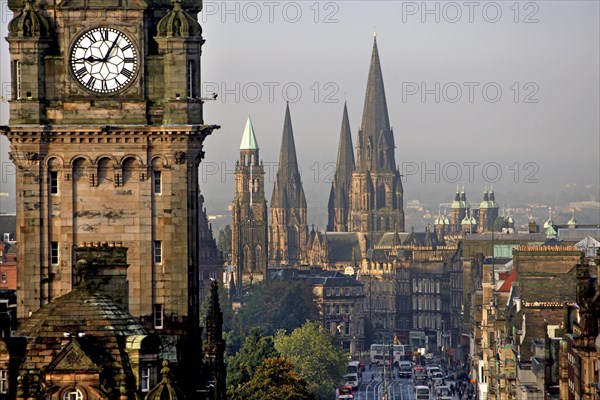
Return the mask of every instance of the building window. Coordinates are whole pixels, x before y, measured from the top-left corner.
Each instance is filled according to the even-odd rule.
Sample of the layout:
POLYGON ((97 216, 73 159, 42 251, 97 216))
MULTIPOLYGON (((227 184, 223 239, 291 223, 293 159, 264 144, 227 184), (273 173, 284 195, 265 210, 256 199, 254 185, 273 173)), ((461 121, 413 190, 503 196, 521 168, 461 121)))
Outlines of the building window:
POLYGON ((140 382, 140 390, 143 392, 148 392, 150 388, 150 367, 143 367, 142 369, 141 367, 140 382))
POLYGON ((64 392, 63 396, 63 400, 83 400, 83 395, 81 391, 75 388, 71 388, 64 392))
POLYGON ((50 194, 58 194, 58 172, 56 171, 50 171, 50 194))
POLYGON ((0 394, 4 394, 8 393, 8 374, 7 370, 2 369, 1 371, 0 369, 0 394))
POLYGON ((190 98, 194 98, 195 96, 194 90, 195 76, 195 68, 194 61, 190 60, 188 60, 187 65, 187 97, 190 98))
POLYGON ((162 180, 161 171, 153 171, 153 192, 156 194, 161 194, 162 192, 162 180))
POLYGON ((7 274, 6 272, 2 272, 1 275, 1 283, 7 283, 7 274))
POLYGON ((154 328, 157 329, 162 329, 163 327, 163 305, 161 304, 154 304, 153 310, 154 328))
POLYGON ((14 64, 14 80, 15 84, 14 86, 16 99, 21 99, 21 95, 22 87, 21 89, 22 77, 22 66, 20 61, 15 61, 14 64))
POLYGON ((161 264, 162 262, 162 242, 160 241, 154 241, 153 244, 153 255, 154 263, 157 264, 161 264))
POLYGON ((50 260, 52 265, 58 265, 59 263, 59 246, 58 242, 51 242, 50 245, 50 260))

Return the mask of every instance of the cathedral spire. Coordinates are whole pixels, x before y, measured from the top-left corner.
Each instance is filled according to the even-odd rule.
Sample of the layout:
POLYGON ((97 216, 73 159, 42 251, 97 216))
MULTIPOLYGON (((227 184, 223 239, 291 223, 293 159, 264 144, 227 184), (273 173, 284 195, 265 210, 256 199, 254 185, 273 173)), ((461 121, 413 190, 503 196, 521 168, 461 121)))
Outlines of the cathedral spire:
POLYGON ((362 148, 359 148, 359 168, 365 168, 373 170, 392 170, 396 169, 394 157, 394 140, 390 125, 381 66, 376 37, 374 37, 373 46, 368 76, 361 128, 359 135, 363 137, 359 139, 362 148))
POLYGON ((328 208, 329 213, 328 226, 328 231, 345 231, 347 228, 347 218, 349 211, 349 191, 352 174, 355 166, 350 126, 346 104, 345 102, 344 106, 337 158, 336 170, 330 193, 328 208))
POLYGON ((373 46, 369 70, 366 92, 363 114, 362 127, 363 132, 376 133, 383 131, 389 131, 390 127, 383 79, 376 37, 374 37, 373 46))
POLYGON ((255 135, 251 119, 249 114, 247 120, 240 146, 240 150, 257 150, 259 149, 257 141, 255 135))
POLYGON ((355 166, 350 125, 346 102, 344 106, 342 123, 339 142, 336 167, 336 174, 335 178, 339 183, 342 179, 345 184, 349 184, 350 178, 355 166))
POLYGON ((292 125, 289 107, 289 102, 286 108, 282 138, 277 176, 271 200, 271 207, 306 207, 306 201, 299 173, 292 125))
POLYGON ((290 113, 289 104, 287 103, 285 115, 278 169, 271 200, 271 209, 269 251, 273 265, 291 266, 299 264, 305 261, 308 240, 307 213, 307 205, 299 171, 297 159, 290 113))

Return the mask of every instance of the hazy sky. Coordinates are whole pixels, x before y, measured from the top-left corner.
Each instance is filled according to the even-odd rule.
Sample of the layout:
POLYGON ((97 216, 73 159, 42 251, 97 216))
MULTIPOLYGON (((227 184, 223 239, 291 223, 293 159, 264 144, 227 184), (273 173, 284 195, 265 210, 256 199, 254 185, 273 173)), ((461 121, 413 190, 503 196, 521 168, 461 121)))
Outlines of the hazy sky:
MULTIPOLYGON (((220 95, 216 101, 207 101, 204 108, 205 122, 223 126, 206 140, 201 186, 210 213, 223 212, 233 197, 233 172, 246 117, 251 114, 263 161, 269 166, 277 162, 286 100, 289 100, 297 150, 312 221, 321 225, 329 191, 327 179, 333 173, 343 107, 346 98, 354 142, 359 128, 374 32, 376 30, 391 123, 395 133, 397 162, 405 177, 405 198, 432 204, 446 191, 449 202, 457 183, 466 186, 477 202, 485 185, 493 183, 497 193, 533 192, 545 196, 573 182, 586 187, 584 200, 600 199, 600 89, 599 26, 600 10, 598 1, 482 2, 317 1, 263 2, 205 1, 200 20, 204 36, 202 81, 205 94, 215 91, 220 95), (422 169, 431 171, 423 176, 422 169)), ((7 44, 1 41, 0 70, 3 91, 9 79, 7 44)), ((6 36, 6 0, 1 0, 2 36, 6 36)), ((0 163, 7 163, 7 141, 1 140, 0 163)), ((0 104, 0 124, 7 124, 7 108, 5 103, 0 104)), ((269 200, 272 184, 266 185, 269 200)))

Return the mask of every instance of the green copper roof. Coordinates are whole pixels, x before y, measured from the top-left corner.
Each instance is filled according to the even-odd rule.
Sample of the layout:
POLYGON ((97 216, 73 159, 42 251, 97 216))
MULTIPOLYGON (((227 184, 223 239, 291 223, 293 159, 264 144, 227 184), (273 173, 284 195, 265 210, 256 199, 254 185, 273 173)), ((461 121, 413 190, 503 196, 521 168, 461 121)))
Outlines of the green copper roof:
POLYGON ((258 150, 258 146, 250 116, 248 117, 244 132, 240 146, 240 150, 258 150))

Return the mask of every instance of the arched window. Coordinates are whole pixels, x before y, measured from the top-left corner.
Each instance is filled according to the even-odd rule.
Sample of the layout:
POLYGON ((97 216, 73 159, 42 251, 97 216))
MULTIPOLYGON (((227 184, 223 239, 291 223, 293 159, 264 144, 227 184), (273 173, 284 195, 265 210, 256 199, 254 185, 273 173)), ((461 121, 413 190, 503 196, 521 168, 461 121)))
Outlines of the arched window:
POLYGON ((244 246, 243 248, 242 257, 242 263, 241 261, 243 271, 247 271, 249 268, 249 248, 248 246, 244 246))
POLYGON ((132 183, 134 182, 134 175, 135 169, 139 167, 137 160, 133 158, 127 158, 123 163, 122 168, 123 184, 132 183))
POLYGON ((82 158, 79 158, 73 162, 73 180, 76 181, 82 180, 85 176, 85 170, 88 164, 86 159, 82 158))
POLYGON ((256 246, 255 251, 255 269, 260 269, 262 257, 262 250, 260 246, 256 246))
POLYGON ((377 188, 376 200, 377 204, 377 209, 385 208, 386 204, 386 193, 385 186, 384 184, 380 184, 377 188))
POLYGON ((110 176, 110 172, 112 165, 112 161, 108 158, 102 158, 102 159, 98 161, 98 184, 100 185, 104 183, 109 183, 110 176))

